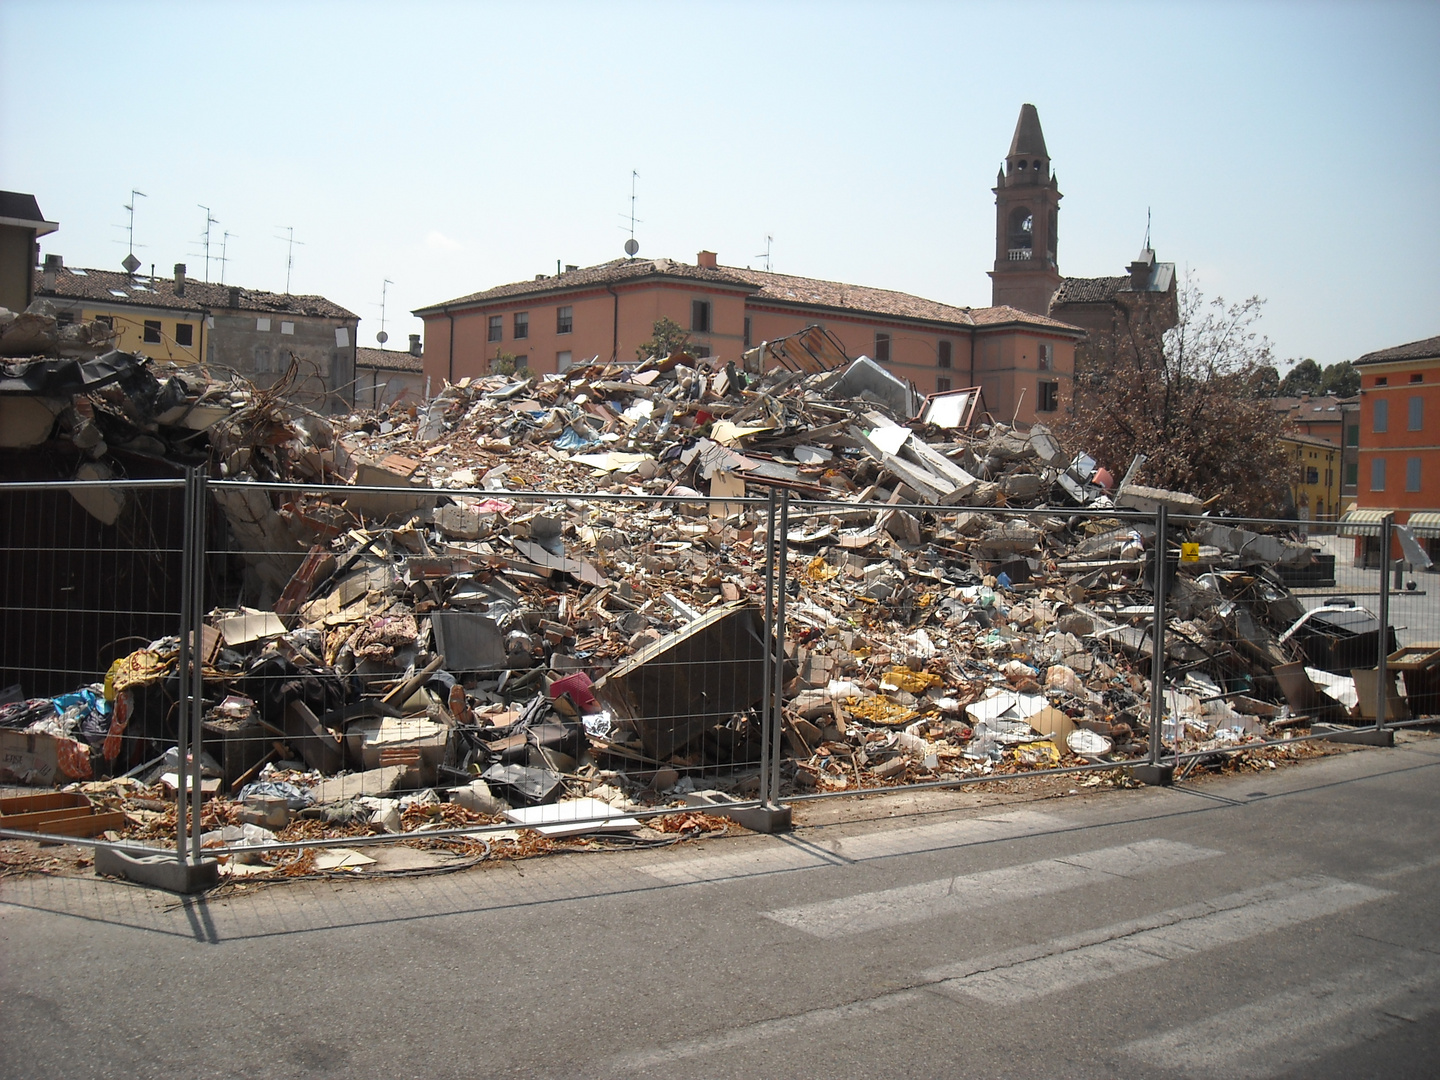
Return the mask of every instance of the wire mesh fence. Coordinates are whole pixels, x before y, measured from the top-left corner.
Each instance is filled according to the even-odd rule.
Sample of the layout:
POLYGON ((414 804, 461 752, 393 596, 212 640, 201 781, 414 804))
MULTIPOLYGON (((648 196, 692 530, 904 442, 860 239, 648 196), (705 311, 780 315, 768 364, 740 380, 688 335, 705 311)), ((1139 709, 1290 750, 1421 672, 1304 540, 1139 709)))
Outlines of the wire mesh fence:
POLYGON ((59 779, 130 777, 126 815, 103 835, 122 843, 240 856, 427 838, 479 844, 522 825, 553 835, 664 825, 658 814, 731 813, 790 801, 1041 776, 1088 784, 1158 780, 1243 754, 1285 757, 1321 738, 1435 717, 1440 626, 1425 570, 1386 521, 1375 539, 1403 562, 1378 566, 1370 539, 1345 525, 1185 517, 1162 505, 1031 510, 802 499, 780 484, 766 499, 649 493, 617 483, 604 492, 527 492, 386 482, 335 487, 208 480, 194 470, 186 482, 10 486, 5 499, 5 637, 6 729, 30 727, 18 705, 45 702, 88 767, 59 779))

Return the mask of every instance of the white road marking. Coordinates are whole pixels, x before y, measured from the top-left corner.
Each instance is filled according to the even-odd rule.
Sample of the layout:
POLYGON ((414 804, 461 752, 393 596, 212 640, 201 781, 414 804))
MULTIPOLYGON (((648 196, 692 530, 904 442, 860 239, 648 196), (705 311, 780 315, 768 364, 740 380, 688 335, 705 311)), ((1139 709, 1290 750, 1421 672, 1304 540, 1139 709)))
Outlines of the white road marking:
POLYGON ((916 990, 901 990, 847 1005, 817 1009, 798 1014, 761 1021, 711 1036, 677 1042, 620 1056, 610 1061, 605 1072, 639 1070, 693 1058, 731 1051, 779 1036, 787 1036, 816 1027, 855 1020, 921 1001, 924 992, 916 990))
POLYGON ((645 873, 671 885, 714 882, 913 853, 940 848, 1014 838, 1039 833, 1059 826, 1054 816, 1025 810, 872 833, 811 844, 781 838, 761 845, 747 845, 744 850, 659 862, 642 868, 645 873))
POLYGON ((1025 1002, 1121 974, 1145 969, 1328 915, 1393 894, 1386 891, 1318 875, 1293 879, 1180 908, 1094 931, 1055 939, 1032 950, 1017 950, 926 973, 942 980, 940 990, 997 1004, 1025 1002))
POLYGON ((832 938, 897 926, 994 905, 1007 904, 1111 880, 1169 868, 1220 855, 1219 851, 1166 840, 1150 840, 1019 865, 962 875, 765 912, 766 917, 820 938, 832 938))
POLYGON ((1129 1055, 1159 1067, 1184 1072, 1237 1078, 1262 1077, 1290 1069, 1408 1020, 1414 1021, 1440 1008, 1435 990, 1440 981, 1440 958, 1419 955, 1376 965, 1270 996, 1158 1035, 1130 1042, 1123 1048, 1129 1055))

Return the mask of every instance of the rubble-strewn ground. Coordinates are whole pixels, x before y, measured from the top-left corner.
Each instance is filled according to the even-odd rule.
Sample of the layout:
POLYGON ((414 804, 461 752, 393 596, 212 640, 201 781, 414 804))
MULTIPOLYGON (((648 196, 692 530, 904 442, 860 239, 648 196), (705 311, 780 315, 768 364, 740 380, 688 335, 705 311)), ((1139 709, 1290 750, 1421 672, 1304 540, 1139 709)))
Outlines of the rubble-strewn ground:
MULTIPOLYGON (((588 367, 542 381, 464 380, 417 409, 323 417, 287 405, 284 380, 265 391, 113 352, 86 362, 52 358, 7 366, 8 388, 43 414, 32 443, 83 458, 76 477, 115 481, 136 449, 205 463, 214 504, 204 634, 204 845, 220 850, 385 833, 470 858, 514 858, 573 846, 666 843, 728 828, 715 802, 760 794, 768 660, 782 665, 780 797, 991 777, 1044 793, 1121 783, 1120 765, 1144 759, 1157 694, 1164 748, 1213 753, 1221 769, 1267 768, 1325 751, 1315 743, 1259 747, 1324 722, 1357 722, 1364 708, 1349 670, 1375 664, 1379 625, 1363 611, 1309 615, 1286 584, 1313 574, 1318 550, 1287 531, 1212 518, 1193 496, 1123 482, 1041 426, 1019 431, 945 395, 928 402, 864 357, 786 366, 789 352, 771 347, 718 369, 682 353, 637 365, 588 367), (533 832, 537 809, 570 805, 613 835, 574 841, 533 832), (1152 686, 1156 576, 1165 581, 1164 685, 1152 686), (434 829, 511 824, 514 832, 481 840, 407 839, 434 829), (783 589, 784 643, 767 644, 762 607, 783 589), (763 497, 778 489, 793 499, 783 537, 763 497), (1104 770, 1036 781, 1026 774, 1089 764, 1104 770), (1177 516, 1162 543, 1154 525, 1160 506, 1177 516), (625 815, 661 806, 677 816, 634 821, 625 815)), ((173 846, 176 790, 191 765, 178 757, 180 637, 142 641, 89 687, 0 704, 0 728, 54 739, 53 768, 98 811, 122 815, 107 838, 173 846)), ((88 513, 117 528, 143 509, 144 493, 115 484, 75 492, 88 513)), ((1403 684, 1415 712, 1434 714, 1440 647, 1403 684)), ((316 872, 316 849, 263 856, 295 875, 316 872)), ((99 352, 89 330, 68 355, 99 352)), ((45 340, 43 319, 25 315, 32 338, 45 340)))

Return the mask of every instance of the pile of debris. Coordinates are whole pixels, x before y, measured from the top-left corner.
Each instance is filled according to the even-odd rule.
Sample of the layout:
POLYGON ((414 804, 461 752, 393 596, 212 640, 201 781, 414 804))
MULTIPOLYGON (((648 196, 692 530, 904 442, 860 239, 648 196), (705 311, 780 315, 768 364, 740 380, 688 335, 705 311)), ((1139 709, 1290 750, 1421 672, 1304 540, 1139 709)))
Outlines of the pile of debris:
MULTIPOLYGON (((126 377, 71 387, 58 430, 74 437, 86 401, 98 407, 99 449, 149 437, 206 458, 239 561, 240 585, 209 617, 201 646, 206 698, 204 785, 216 828, 303 836, 478 821, 636 830, 638 807, 756 792, 767 670, 781 664, 785 792, 846 790, 1016 774, 1062 765, 1133 761, 1148 749, 1156 578, 1167 591, 1163 741, 1167 748, 1225 750, 1320 720, 1359 717, 1365 703, 1350 674, 1396 644, 1363 609, 1308 615, 1275 571, 1314 558, 1308 545, 1203 519, 1196 498, 1123 482, 1037 424, 1025 432, 987 418, 976 389, 919 398, 912 387, 864 357, 849 361, 810 330, 806 341, 771 343, 736 368, 678 354, 631 366, 595 365, 543 380, 463 379, 420 408, 325 419, 287 408, 282 393, 152 373, 143 359, 101 358, 126 377), (790 492, 785 655, 769 655, 762 611, 770 518, 756 495, 790 492), (1153 514, 1159 504, 1190 518, 1157 553, 1153 514), (122 422, 141 434, 115 440, 122 422)), ((139 787, 102 788, 127 823, 115 834, 158 838, 175 823, 155 794, 185 781, 174 755, 179 639, 161 639, 116 661, 103 682, 66 696, 0 704, 0 729, 53 735, 64 749, 32 769, 32 780, 128 775, 139 787)), ((1440 648, 1413 659, 1412 703, 1433 712, 1440 648)), ((9 375, 35 387, 34 363, 9 375)))

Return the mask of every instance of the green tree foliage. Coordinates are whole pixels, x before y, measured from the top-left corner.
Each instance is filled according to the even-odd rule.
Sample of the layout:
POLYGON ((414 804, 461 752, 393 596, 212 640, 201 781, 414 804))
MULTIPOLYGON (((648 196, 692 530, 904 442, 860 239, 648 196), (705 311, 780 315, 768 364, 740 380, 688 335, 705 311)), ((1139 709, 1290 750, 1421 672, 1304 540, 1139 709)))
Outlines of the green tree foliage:
POLYGON ((683 350, 688 342, 689 334, 678 324, 665 316, 652 323, 652 339, 641 344, 637 349, 637 359, 643 360, 653 357, 667 357, 678 350, 683 350))
POLYGON ((1321 384, 1322 393, 1342 397, 1350 397, 1359 393, 1361 382, 1361 375, 1350 361, 1343 361, 1327 366, 1322 373, 1321 384))
POLYGON ((1251 393, 1256 398, 1270 399, 1280 395, 1281 378, 1275 365, 1271 364, 1263 364, 1256 367, 1255 371, 1250 381, 1251 393))
POLYGON ((1298 397, 1304 394, 1316 395, 1321 392, 1323 372, 1319 365, 1313 359, 1305 358, 1296 363, 1284 377, 1280 385, 1279 396, 1298 397))
POLYGON ((517 370, 517 363, 520 359, 518 355, 510 352, 499 351, 489 363, 489 373, 507 376, 515 375, 517 370))
POLYGON ((1280 511, 1288 475, 1288 459, 1278 439, 1284 423, 1265 399, 1256 397, 1252 386, 1272 360, 1270 344, 1257 330, 1264 302, 1256 297, 1232 305, 1219 298, 1207 301, 1195 283, 1188 279, 1178 296, 1179 323, 1161 338, 1152 331, 1126 329, 1098 343, 1098 369, 1089 375, 1090 390, 1077 396, 1076 412, 1062 427, 1068 443, 1089 453, 1119 475, 1139 452, 1149 459, 1136 477, 1139 483, 1192 493, 1210 503, 1214 510, 1249 516, 1272 516, 1280 511))

